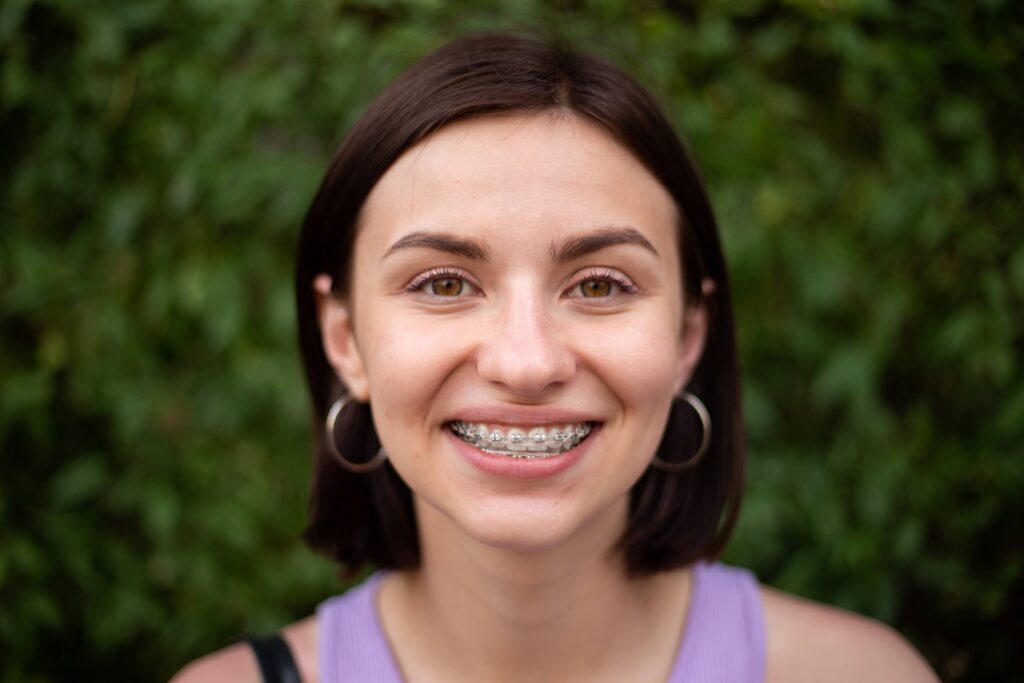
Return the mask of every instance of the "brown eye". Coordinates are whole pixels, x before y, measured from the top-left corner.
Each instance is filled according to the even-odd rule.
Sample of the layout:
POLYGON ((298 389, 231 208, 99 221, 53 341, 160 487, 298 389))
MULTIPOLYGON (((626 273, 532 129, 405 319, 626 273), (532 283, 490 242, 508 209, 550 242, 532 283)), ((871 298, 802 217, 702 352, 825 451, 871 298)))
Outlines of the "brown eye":
POLYGON ((580 284, 580 289, 583 297, 592 298, 608 297, 611 293, 612 283, 606 280, 586 280, 580 284))
POLYGON ((463 281, 458 278, 447 277, 436 279, 431 282, 431 291, 434 295, 444 297, 450 297, 457 296, 462 293, 463 287, 463 281))

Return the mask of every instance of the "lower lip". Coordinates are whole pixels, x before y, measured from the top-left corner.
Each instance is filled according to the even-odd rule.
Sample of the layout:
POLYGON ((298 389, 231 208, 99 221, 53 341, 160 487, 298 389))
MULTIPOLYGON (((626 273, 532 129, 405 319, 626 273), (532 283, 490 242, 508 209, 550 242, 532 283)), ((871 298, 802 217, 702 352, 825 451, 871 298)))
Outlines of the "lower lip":
POLYGON ((585 455, 589 448, 591 442, 600 429, 600 425, 595 425, 587 437, 576 446, 562 453, 541 458, 516 458, 509 456, 493 455, 472 446, 461 439, 445 426, 448 437, 454 442, 457 452, 473 466, 489 475, 505 478, 521 480, 541 479, 555 476, 569 469, 585 455))

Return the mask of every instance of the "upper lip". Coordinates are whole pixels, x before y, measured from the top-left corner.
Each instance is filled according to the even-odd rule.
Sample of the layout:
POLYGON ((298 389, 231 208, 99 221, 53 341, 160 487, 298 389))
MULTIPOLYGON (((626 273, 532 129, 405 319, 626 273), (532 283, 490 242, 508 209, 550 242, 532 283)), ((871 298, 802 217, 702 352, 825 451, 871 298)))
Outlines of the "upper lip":
POLYGON ((513 426, 518 425, 540 425, 591 422, 597 421, 594 415, 571 409, 552 407, 502 406, 473 406, 456 412, 448 421, 460 421, 470 423, 505 424, 513 426))

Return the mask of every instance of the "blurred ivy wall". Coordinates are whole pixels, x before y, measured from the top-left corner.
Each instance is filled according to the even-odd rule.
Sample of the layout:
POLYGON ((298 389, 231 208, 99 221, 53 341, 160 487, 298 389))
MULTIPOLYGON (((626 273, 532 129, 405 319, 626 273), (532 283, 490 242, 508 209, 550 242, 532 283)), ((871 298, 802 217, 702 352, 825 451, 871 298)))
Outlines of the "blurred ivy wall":
POLYGON ((695 153, 711 189, 735 283, 748 420, 750 475, 744 515, 726 560, 751 567, 765 583, 882 618, 912 638, 946 681, 1006 680, 1019 664, 1024 632, 1024 225, 1024 5, 1007 0, 903 2, 892 0, 747 0, 694 3, 646 0, 521 0, 503 11, 470 0, 138 0, 111 2, 5 0, 0 6, 0 640, 0 681, 165 680, 182 662, 226 643, 236 633, 276 629, 340 588, 332 566, 301 547, 309 463, 307 406, 295 348, 290 269, 298 226, 334 147, 373 94, 403 66, 461 31, 497 27, 561 33, 623 65, 658 92, 695 153))

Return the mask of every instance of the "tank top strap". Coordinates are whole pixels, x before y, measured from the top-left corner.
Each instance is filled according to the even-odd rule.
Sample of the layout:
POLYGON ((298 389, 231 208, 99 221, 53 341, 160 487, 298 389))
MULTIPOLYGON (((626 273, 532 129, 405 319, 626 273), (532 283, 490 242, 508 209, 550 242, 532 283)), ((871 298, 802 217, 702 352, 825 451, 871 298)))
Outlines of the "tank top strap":
POLYGON ((690 608, 681 644, 669 683, 763 683, 765 676, 765 628, 757 579, 750 571, 715 563, 698 562, 693 567, 693 587, 690 608))
POLYGON ((317 610, 318 631, 317 652, 320 679, 323 683, 360 682, 401 683, 402 678, 379 620, 376 605, 379 584, 383 574, 378 573, 341 595, 333 597, 320 604, 317 610))
POLYGON ((301 676, 289 646, 279 633, 264 637, 256 637, 248 636, 243 639, 248 643, 257 661, 261 674, 263 683, 302 683, 301 676))

